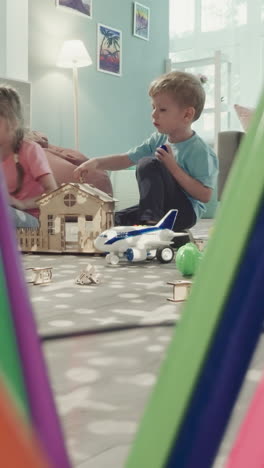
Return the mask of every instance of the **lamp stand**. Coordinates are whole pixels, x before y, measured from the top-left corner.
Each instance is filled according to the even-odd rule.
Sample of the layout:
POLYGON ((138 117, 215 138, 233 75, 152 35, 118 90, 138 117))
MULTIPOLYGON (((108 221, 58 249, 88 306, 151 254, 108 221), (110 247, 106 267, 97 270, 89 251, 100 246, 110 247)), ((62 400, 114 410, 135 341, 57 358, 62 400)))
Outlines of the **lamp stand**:
POLYGON ((79 113, 78 106, 78 70, 76 65, 73 65, 73 88, 74 108, 74 125, 75 145, 75 149, 79 151, 79 126, 78 117, 79 113))

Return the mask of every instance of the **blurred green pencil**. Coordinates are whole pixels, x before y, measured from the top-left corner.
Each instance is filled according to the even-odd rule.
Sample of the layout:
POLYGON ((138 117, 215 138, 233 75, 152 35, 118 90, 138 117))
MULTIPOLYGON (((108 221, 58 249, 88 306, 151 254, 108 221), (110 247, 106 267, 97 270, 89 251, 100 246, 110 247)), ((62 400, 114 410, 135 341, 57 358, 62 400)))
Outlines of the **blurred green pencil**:
POLYGON ((24 383, 23 372, 21 367, 21 363, 18 351, 13 323, 10 310, 6 288, 6 282, 3 273, 2 259, 0 253, 0 307, 1 315, 0 324, 0 368, 5 382, 15 399, 17 406, 21 408, 23 412, 29 416, 28 403, 24 383))

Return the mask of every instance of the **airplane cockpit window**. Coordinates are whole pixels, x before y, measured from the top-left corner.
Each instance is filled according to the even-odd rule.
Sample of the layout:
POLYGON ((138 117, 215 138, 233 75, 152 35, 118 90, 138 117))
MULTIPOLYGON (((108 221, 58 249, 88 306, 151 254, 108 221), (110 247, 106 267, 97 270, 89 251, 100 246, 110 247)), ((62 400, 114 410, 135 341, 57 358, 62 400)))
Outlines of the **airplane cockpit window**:
POLYGON ((118 238, 122 239, 127 237, 127 233, 125 232, 121 232, 117 234, 117 238, 118 238))
POLYGON ((110 230, 107 232, 107 236, 105 236, 109 239, 113 237, 116 237, 117 234, 116 231, 112 230, 110 230))

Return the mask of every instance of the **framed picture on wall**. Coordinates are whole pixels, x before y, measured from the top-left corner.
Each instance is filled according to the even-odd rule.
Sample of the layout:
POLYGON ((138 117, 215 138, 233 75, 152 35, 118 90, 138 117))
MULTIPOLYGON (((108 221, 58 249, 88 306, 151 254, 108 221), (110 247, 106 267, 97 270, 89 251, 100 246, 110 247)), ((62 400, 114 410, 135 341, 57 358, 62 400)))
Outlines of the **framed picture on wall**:
POLYGON ((109 73, 114 75, 121 76, 122 68, 122 33, 120 30, 98 23, 97 36, 97 69, 102 72, 109 73))
POLYGON ((149 40, 150 17, 150 8, 141 4, 137 2, 134 2, 134 14, 133 29, 133 33, 135 36, 145 40, 149 40))
POLYGON ((56 6, 64 9, 70 11, 68 12, 73 12, 79 14, 79 15, 83 15, 89 18, 92 18, 92 0, 55 0, 56 2, 56 6))

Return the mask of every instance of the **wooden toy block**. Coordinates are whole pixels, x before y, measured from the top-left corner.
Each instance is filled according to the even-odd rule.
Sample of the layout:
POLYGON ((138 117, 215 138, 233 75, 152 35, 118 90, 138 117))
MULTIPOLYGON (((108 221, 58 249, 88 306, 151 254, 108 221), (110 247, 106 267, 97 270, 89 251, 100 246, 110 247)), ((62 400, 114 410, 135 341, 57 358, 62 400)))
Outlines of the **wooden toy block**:
POLYGON ((173 296, 172 298, 168 298, 167 300, 173 302, 182 302, 186 300, 188 296, 192 283, 192 281, 186 280, 178 280, 174 282, 170 282, 166 283, 173 286, 173 296))
POLYGON ((50 283, 52 278, 52 267, 28 267, 30 268, 26 268, 26 270, 32 270, 32 278, 26 282, 31 283, 35 285, 50 283))
POLYGON ((76 277, 75 283, 78 284, 83 285, 94 284, 98 284, 100 275, 95 271, 95 267, 90 264, 88 264, 85 270, 82 270, 77 278, 76 277))
POLYGON ((204 247, 206 246, 207 240, 208 239, 194 239, 194 241, 193 241, 195 245, 196 245, 199 250, 199 251, 203 251, 204 247))

